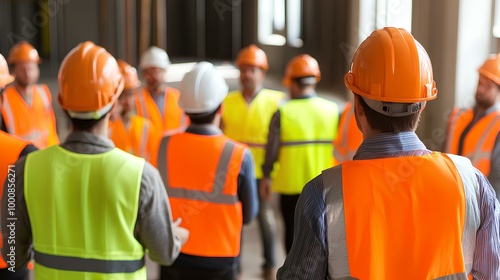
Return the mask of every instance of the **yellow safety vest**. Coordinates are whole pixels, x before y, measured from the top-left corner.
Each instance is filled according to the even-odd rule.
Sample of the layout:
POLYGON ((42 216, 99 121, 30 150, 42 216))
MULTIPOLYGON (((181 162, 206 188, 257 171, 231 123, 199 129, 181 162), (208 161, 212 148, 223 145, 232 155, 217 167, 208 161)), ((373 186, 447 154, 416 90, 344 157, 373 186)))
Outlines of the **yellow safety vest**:
POLYGON ((144 247, 134 238, 134 228, 137 220, 140 185, 145 159, 138 158, 116 148, 102 154, 79 154, 68 151, 59 146, 53 146, 43 150, 29 154, 26 160, 24 190, 27 209, 31 225, 35 255, 35 279, 146 279, 146 269, 144 265, 144 247))
POLYGON ((280 167, 277 175, 273 183, 273 190, 278 193, 290 195, 300 194, 304 185, 324 170, 332 166, 333 160, 333 147, 332 142, 336 136, 339 116, 338 107, 335 103, 319 97, 313 97, 305 99, 292 99, 285 103, 280 109, 280 113, 281 119, 280 124, 281 128, 280 135, 280 148, 278 160, 280 167))
MULTIPOLYGON (((234 140, 246 144, 249 148, 254 158, 256 174, 257 179, 262 178, 262 166, 264 162, 265 154, 265 146, 267 141, 269 126, 272 116, 278 109, 279 104, 286 97, 283 92, 266 89, 262 89, 250 104, 247 104, 241 92, 237 91, 230 92, 224 101, 224 108, 222 118, 224 126, 224 134, 234 140)), ((277 166, 273 169, 276 170, 277 166)))

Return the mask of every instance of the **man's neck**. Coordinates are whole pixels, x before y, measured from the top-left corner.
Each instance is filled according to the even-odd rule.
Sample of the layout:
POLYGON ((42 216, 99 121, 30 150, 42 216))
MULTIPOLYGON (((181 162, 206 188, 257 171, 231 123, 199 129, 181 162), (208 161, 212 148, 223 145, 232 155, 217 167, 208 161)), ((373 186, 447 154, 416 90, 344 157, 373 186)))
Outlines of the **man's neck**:
POLYGON ((30 85, 25 86, 17 83, 16 82, 14 86, 16 90, 21 96, 25 101, 29 101, 31 98, 32 90, 32 86, 30 85))
POLYGON ((161 95, 165 93, 167 86, 165 85, 154 89, 150 88, 147 89, 150 94, 153 98, 157 98, 161 95))
POLYGON ((254 89, 242 89, 242 94, 244 98, 247 103, 251 103, 253 100, 261 90, 264 87, 260 86, 254 89))

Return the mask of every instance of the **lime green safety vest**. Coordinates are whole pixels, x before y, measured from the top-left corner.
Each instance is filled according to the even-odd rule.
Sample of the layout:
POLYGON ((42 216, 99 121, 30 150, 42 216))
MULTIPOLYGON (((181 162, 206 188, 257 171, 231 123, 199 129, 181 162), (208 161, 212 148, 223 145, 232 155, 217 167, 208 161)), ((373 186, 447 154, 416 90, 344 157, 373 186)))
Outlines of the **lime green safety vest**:
POLYGON ((292 99, 285 103, 280 109, 280 148, 278 161, 280 165, 278 173, 272 184, 274 191, 282 194, 293 195, 300 194, 304 185, 309 181, 321 173, 325 169, 331 167, 333 160, 333 147, 332 142, 336 137, 339 114, 338 107, 335 103, 319 97, 313 97, 304 99, 292 99))
POLYGON ((59 146, 53 146, 43 150, 29 154, 26 160, 24 180, 24 194, 31 225, 35 255, 35 280, 48 279, 52 280, 63 279, 146 279, 146 269, 144 265, 144 247, 134 238, 134 228, 137 220, 140 185, 145 159, 138 158, 116 148, 102 154, 79 154, 68 151, 59 146))
POLYGON ((222 118, 224 126, 224 134, 236 141, 246 144, 249 148, 254 158, 256 178, 262 178, 262 166, 264 162, 265 152, 265 146, 267 141, 269 126, 272 116, 278 109, 279 104, 286 97, 283 92, 266 89, 262 89, 251 103, 247 104, 241 92, 237 91, 230 92, 223 103, 224 107, 222 118))

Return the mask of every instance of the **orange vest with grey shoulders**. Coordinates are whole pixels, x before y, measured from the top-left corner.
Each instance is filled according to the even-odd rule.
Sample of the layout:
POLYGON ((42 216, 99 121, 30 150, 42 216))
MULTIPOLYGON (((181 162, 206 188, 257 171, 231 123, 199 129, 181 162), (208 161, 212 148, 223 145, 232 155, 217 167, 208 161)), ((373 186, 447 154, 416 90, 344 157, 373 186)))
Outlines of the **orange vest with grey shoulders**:
POLYGON ((238 197, 238 178, 247 148, 223 135, 200 135, 189 133, 183 133, 163 138, 160 144, 158 160, 158 168, 167 190, 174 220, 182 217, 182 226, 190 230, 190 235, 186 244, 181 249, 181 253, 203 257, 237 257, 240 251, 240 241, 242 226, 242 205, 238 197))
POLYGON ((473 168, 469 160, 460 156, 435 153, 425 156, 416 156, 350 161, 322 172, 325 191, 329 256, 328 262, 330 279, 379 279, 392 280, 407 279, 413 280, 427 279, 466 279, 472 268, 476 240, 475 236, 480 224, 479 205, 478 206, 479 184, 473 168))
MULTIPOLYGON (((477 121, 468 132, 464 139, 463 148, 460 154, 470 159, 473 165, 488 177, 490 171, 490 167, 492 154, 496 139, 500 131, 500 111, 493 111, 477 121)), ((448 132, 448 138, 446 144, 445 152, 454 154, 458 154, 459 144, 460 139, 464 131, 473 120, 474 116, 474 113, 472 109, 464 110, 455 109, 450 117, 448 132)))
POLYGON ((52 100, 50 92, 46 85, 34 85, 32 88, 31 104, 27 104, 21 95, 17 91, 14 86, 10 86, 5 89, 3 102, 2 113, 8 133, 14 135, 31 142, 40 150, 51 145, 59 144, 59 140, 56 129, 56 124, 54 112, 52 106, 52 100))

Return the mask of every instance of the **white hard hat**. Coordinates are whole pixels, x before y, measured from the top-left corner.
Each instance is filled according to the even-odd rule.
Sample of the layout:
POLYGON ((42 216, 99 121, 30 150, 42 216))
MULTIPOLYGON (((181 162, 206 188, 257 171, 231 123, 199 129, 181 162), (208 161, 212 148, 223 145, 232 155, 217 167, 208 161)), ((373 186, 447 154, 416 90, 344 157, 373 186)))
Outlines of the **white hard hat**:
POLYGON ((185 112, 189 114, 211 113, 219 107, 228 93, 228 86, 225 81, 212 64, 208 62, 198 62, 190 72, 186 73, 181 82, 179 88, 180 92, 179 105, 185 112))
POLYGON ((166 70, 167 68, 171 63, 167 54, 165 50, 162 49, 155 46, 151 46, 150 48, 145 51, 142 55, 140 59, 139 67, 141 70, 146 68, 155 67, 162 68, 166 70))

